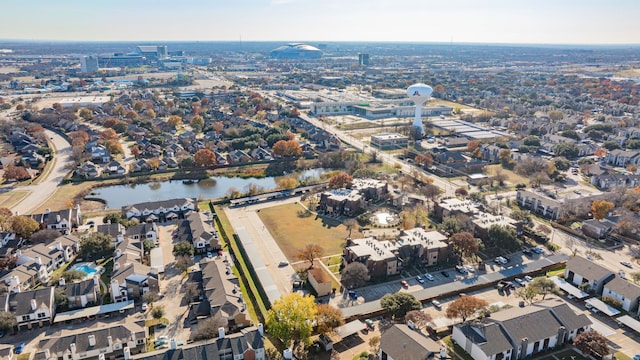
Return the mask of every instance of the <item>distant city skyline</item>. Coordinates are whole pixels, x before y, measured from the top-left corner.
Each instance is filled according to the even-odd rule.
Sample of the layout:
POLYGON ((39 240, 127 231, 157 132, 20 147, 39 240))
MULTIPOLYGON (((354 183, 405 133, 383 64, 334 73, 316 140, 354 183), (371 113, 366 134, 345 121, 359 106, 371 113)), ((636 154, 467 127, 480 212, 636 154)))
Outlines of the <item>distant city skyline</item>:
POLYGON ((31 0, 27 1, 10 1, 3 5, 3 19, 0 23, 0 40, 114 41, 299 41, 304 42, 349 41, 542 44, 640 44, 640 28, 634 15, 640 14, 640 2, 636 0, 537 0, 454 0, 450 1, 408 0, 191 0, 174 1, 160 0, 66 1, 31 0))

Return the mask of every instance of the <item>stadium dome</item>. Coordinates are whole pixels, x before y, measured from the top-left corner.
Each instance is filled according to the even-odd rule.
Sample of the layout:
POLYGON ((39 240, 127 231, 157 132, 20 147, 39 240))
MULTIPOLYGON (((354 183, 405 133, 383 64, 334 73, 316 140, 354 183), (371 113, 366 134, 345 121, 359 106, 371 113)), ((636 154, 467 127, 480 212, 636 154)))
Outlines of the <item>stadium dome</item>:
POLYGON ((271 57, 279 59, 317 59, 321 58, 323 54, 322 51, 317 48, 307 44, 299 43, 292 43, 277 48, 271 51, 270 54, 271 57))

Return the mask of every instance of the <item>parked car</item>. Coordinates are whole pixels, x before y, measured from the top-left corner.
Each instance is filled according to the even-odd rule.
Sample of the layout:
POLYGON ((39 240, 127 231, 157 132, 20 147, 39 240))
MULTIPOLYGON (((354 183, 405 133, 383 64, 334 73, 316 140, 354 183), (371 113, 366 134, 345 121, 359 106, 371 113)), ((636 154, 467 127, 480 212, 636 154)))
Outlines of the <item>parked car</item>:
POLYGON ((435 300, 432 300, 432 302, 433 306, 437 308, 438 309, 442 308, 441 307, 441 303, 437 300, 433 299, 435 300))
POLYGON ((288 262, 286 261, 283 261, 279 262, 278 266, 280 267, 284 267, 288 265, 288 262))
POLYGON ((15 354, 21 354, 23 352, 26 345, 24 342, 22 342, 16 346, 14 350, 15 354))
POLYGON ((460 265, 456 265, 455 268, 459 273, 464 274, 468 271, 466 269, 465 267, 460 265))
POLYGON ((524 286, 526 285, 524 280, 523 280, 519 278, 515 278, 514 281, 519 284, 519 285, 524 286))
POLYGON ((419 275, 418 276, 417 274, 416 279, 420 284, 422 284, 426 281, 419 275))
POLYGON ((470 273, 475 273, 476 271, 474 267, 470 266, 466 266, 465 269, 470 273))
POLYGON ((358 298, 358 294, 354 291, 349 291, 348 294, 351 300, 356 301, 358 298))
POLYGON ((375 325, 373 321, 370 319, 365 319, 364 322, 367 326, 370 329, 368 330, 373 330, 375 329, 375 325))
POLYGON ((524 280, 529 281, 527 282, 533 281, 533 278, 530 276, 526 275, 525 277, 524 275, 524 280))
POLYGON ((403 280, 401 280, 400 283, 403 286, 401 287, 407 288, 409 287, 409 283, 408 285, 407 281, 403 280))
POLYGON ((147 311, 148 307, 148 304, 145 302, 143 302, 141 308, 141 309, 143 312, 147 311))
POLYGON ((632 268, 632 264, 630 262, 626 261, 621 261, 620 263, 624 266, 630 268, 632 268))
POLYGON ((429 281, 434 281, 434 279, 433 275, 432 275, 428 273, 426 273, 425 276, 429 281))
POLYGON ((211 252, 207 252, 207 257, 209 258, 213 258, 213 254, 211 252))
POLYGON ((450 276, 446 271, 442 271, 441 273, 444 277, 448 278, 450 276))

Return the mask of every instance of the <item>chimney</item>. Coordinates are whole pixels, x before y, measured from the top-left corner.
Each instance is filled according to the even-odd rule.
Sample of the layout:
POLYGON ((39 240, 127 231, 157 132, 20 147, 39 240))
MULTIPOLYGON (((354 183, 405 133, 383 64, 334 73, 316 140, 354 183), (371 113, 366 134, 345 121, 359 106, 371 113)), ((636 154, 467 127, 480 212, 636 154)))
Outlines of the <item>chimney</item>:
POLYGON ((565 343, 566 337, 567 334, 566 329, 564 326, 560 326, 558 329, 557 341, 557 345, 562 345, 565 343))
POLYGON ((263 325, 262 323, 258 323, 257 327, 258 331, 261 336, 264 336, 264 330, 263 325))
POLYGON ((59 240, 56 244, 56 248, 58 251, 62 251, 63 249, 62 243, 59 240))
POLYGON ((176 350, 177 346, 175 338, 171 338, 170 340, 170 344, 169 348, 172 350, 176 350))
POLYGON ((219 327, 218 329, 219 339, 224 339, 225 337, 225 331, 224 327, 219 327))
POLYGON ((131 355, 129 347, 128 346, 123 349, 124 356, 124 360, 129 360, 131 359, 131 355))
POLYGON ((15 254, 16 258, 17 259, 21 257, 21 250, 16 250, 15 254))
POLYGON ((108 336, 107 339, 109 347, 110 349, 113 345, 113 343, 112 336, 108 336))
POLYGON ((526 354, 528 346, 528 337, 527 339, 526 337, 521 340, 520 352, 519 357, 520 359, 524 359, 526 356, 526 354))
POLYGON ((114 265, 113 270, 114 272, 119 270, 120 268, 120 263, 116 262, 114 265))
POLYGON ((49 360, 51 358, 50 354, 50 350, 49 349, 45 349, 44 352, 45 360, 49 360))
POLYGON ((51 210, 48 208, 45 209, 45 214, 50 214, 51 210))
POLYGON ((96 342, 95 335, 92 334, 88 336, 88 340, 89 346, 91 346, 92 347, 96 345, 96 342))
POLYGON ((56 222, 59 223, 61 222, 61 217, 58 213, 56 216, 56 222))
POLYGON ((35 259, 34 259, 37 265, 42 265, 42 262, 40 257, 35 257, 35 259))
POLYGON ((121 249, 117 249, 116 251, 115 258, 120 258, 118 257, 122 256, 122 252, 121 249))
POLYGON ((74 343, 72 343, 69 345, 71 353, 74 354, 76 353, 76 344, 74 343))
POLYGON ((30 303, 31 307, 31 310, 34 311, 36 310, 37 306, 37 301, 35 299, 31 299, 30 303))
POLYGON ((66 284, 65 278, 63 277, 62 276, 59 280, 59 286, 65 286, 66 284))

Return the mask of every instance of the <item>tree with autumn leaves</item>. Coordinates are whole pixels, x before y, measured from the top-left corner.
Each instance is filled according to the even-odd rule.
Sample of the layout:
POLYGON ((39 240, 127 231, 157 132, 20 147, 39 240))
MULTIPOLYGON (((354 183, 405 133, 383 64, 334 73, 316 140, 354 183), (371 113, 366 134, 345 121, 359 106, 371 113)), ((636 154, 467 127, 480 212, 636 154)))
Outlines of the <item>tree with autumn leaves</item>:
POLYGON ((449 240, 455 250, 463 257, 469 258, 477 255, 479 251, 479 241, 474 238, 473 234, 466 232, 460 232, 452 235, 449 240))
POLYGON ((448 305, 446 312, 446 317, 450 319, 461 318, 463 322, 476 314, 480 311, 488 307, 488 302, 482 299, 472 296, 462 296, 448 305))
POLYGON ((213 151, 207 148, 202 149, 198 150, 194 156, 194 161, 196 166, 203 167, 215 165, 216 161, 216 157, 213 151))
POLYGON ((344 172, 335 175, 330 178, 328 184, 329 188, 334 189, 347 188, 351 187, 352 181, 353 183, 353 178, 348 174, 344 172))
POLYGON ((288 157, 296 157, 301 155, 302 151, 299 143, 295 140, 279 140, 273 145, 272 150, 274 155, 287 158, 288 157))
POLYGON ((615 208, 615 204, 611 202, 604 200, 594 200, 591 207, 591 209, 594 219, 601 220, 607 216, 611 210, 615 208))

